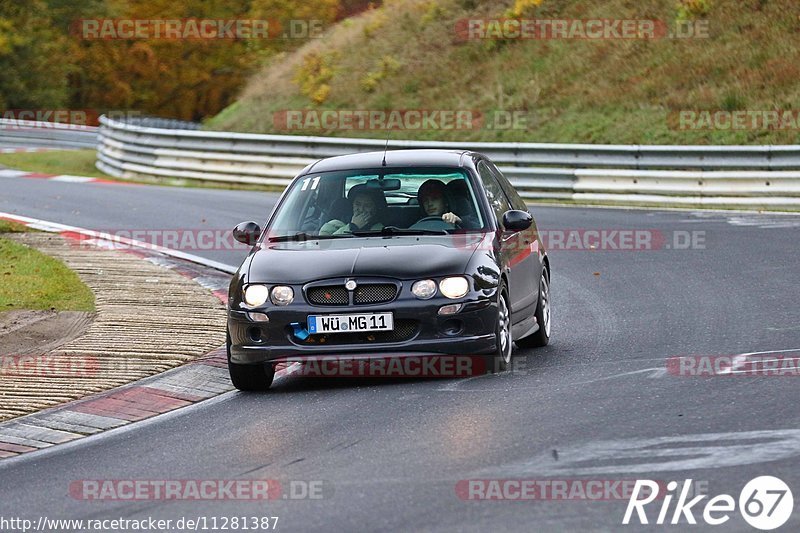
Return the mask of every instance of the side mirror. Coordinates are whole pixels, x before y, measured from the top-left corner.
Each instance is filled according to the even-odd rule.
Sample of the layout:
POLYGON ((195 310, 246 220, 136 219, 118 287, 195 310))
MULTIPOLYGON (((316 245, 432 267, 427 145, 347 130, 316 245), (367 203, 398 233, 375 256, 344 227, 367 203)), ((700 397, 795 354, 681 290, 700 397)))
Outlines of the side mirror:
POLYGON ((259 225, 252 221, 247 222, 243 222, 237 225, 233 230, 233 238, 237 241, 250 246, 254 246, 261 234, 261 229, 259 225))
POLYGON ((510 210, 504 213, 502 222, 505 230, 516 232, 528 229, 532 224, 533 219, 529 212, 518 210, 510 210))

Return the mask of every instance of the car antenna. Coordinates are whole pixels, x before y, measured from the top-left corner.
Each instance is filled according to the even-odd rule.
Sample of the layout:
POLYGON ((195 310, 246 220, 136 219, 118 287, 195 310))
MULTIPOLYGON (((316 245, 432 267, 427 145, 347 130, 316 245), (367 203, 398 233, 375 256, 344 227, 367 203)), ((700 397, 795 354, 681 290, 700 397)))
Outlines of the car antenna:
POLYGON ((382 165, 384 168, 386 165, 386 154, 388 149, 389 137, 387 134, 387 138, 386 142, 383 156, 382 165))

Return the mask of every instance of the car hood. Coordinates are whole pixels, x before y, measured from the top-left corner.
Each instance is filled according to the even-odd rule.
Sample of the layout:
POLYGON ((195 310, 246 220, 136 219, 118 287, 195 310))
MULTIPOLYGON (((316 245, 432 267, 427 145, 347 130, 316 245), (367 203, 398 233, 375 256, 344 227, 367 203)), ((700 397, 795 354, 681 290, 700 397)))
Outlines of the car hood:
POLYGON ((347 238, 300 242, 262 243, 260 248, 254 252, 248 274, 248 283, 277 283, 300 284, 319 279, 352 276, 374 276, 411 279, 463 273, 474 251, 485 242, 490 234, 472 233, 446 236, 420 236, 347 238))

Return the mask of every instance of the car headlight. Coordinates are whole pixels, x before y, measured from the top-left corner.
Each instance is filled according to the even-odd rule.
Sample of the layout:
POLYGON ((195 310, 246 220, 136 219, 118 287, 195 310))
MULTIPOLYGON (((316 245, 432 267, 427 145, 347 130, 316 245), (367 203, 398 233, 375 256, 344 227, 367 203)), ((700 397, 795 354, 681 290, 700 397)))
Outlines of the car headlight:
POLYGON ((283 306, 288 305, 293 302, 294 296, 294 292, 292 288, 288 286, 276 286, 272 288, 271 294, 271 298, 272 302, 276 305, 283 306))
POLYGON ((422 299, 428 299, 432 298, 435 294, 437 289, 436 284, 433 280, 425 279, 427 280, 423 280, 417 281, 412 285, 412 292, 417 298, 422 299))
POLYGON ((466 295, 469 289, 469 283, 465 277, 459 277, 449 277, 442 280, 439 285, 439 289, 444 296, 453 299, 460 298, 466 295))
POLYGON ((262 305, 267 301, 269 294, 268 286, 263 285, 248 285, 244 291, 244 300, 247 305, 251 307, 258 307, 262 305))

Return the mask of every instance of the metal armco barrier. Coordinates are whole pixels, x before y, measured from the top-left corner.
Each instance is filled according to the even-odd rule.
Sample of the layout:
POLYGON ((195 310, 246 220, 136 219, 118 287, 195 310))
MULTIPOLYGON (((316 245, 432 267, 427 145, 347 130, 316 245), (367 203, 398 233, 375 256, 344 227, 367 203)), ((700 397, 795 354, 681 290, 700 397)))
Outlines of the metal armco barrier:
MULTIPOLYGON (((424 141, 389 141, 389 149, 422 148, 475 150, 488 154, 527 199, 557 199, 593 203, 711 206, 731 206, 797 209, 800 205, 800 146, 662 146, 517 143, 467 143, 424 141)), ((369 139, 233 133, 195 130, 191 124, 178 124, 168 129, 169 122, 141 121, 124 122, 101 117, 101 126, 97 132, 97 167, 106 174, 125 179, 163 177, 233 183, 284 186, 304 167, 320 158, 358 152, 384 150, 385 140, 369 139)), ((55 137, 59 129, 45 130, 48 136, 55 137)))
MULTIPOLYGON (((389 141, 389 149, 419 148, 472 149, 488 154, 527 199, 563 199, 589 203, 598 202, 629 204, 766 207, 771 208, 797 208, 800 204, 800 146, 659 146, 514 143, 457 143, 426 141, 389 141)), ((357 152, 383 150, 384 140, 176 130, 154 128, 115 121, 102 117, 100 127, 97 166, 106 173, 122 178, 167 177, 249 184, 284 185, 305 166, 320 158, 357 152)))
POLYGON ((16 120, 10 119, 0 119, 0 144, 16 145, 31 148, 95 148, 98 144, 98 128, 94 127, 45 122, 16 120))

